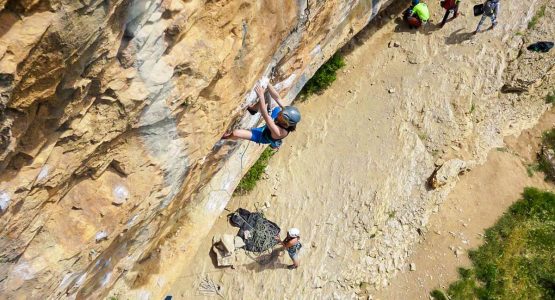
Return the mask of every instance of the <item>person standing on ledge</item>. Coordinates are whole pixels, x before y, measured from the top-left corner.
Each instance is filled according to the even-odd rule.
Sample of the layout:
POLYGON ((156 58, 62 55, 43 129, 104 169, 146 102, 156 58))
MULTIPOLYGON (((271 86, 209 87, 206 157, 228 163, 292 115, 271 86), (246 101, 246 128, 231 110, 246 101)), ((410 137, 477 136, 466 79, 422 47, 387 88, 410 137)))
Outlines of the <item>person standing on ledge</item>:
POLYGON ((476 35, 479 31, 481 26, 487 17, 490 17, 492 22, 491 29, 493 29, 497 24, 497 18, 499 11, 499 0, 488 0, 484 3, 483 8, 483 14, 480 20, 475 32, 472 33, 476 35))
POLYGON ((300 230, 296 228, 290 228, 287 232, 287 236, 282 242, 277 235, 276 240, 281 244, 288 253, 294 264, 288 266, 288 269, 292 270, 298 268, 300 264, 299 257, 299 252, 303 245, 300 242, 300 230))
POLYGON ((453 16, 452 19, 454 19, 458 16, 458 12, 459 4, 461 0, 444 0, 440 2, 442 7, 446 10, 444 17, 439 26, 442 27, 444 26, 448 19, 449 15, 453 12, 453 16))
MULTIPOLYGON (((268 84, 268 93, 276 102, 279 106, 271 108, 269 113, 268 111, 265 96, 265 92, 263 88, 257 85, 255 91, 259 98, 258 109, 255 104, 247 109, 252 115, 259 111, 266 123, 264 126, 248 130, 242 129, 237 129, 230 133, 225 134, 222 139, 243 139, 252 141, 261 144, 269 144, 272 149, 279 149, 282 143, 282 139, 286 137, 291 132, 295 130, 297 124, 301 119, 301 115, 298 109, 293 106, 283 106, 279 95, 272 85, 268 84)), ((267 100, 271 102, 272 99, 267 100)))

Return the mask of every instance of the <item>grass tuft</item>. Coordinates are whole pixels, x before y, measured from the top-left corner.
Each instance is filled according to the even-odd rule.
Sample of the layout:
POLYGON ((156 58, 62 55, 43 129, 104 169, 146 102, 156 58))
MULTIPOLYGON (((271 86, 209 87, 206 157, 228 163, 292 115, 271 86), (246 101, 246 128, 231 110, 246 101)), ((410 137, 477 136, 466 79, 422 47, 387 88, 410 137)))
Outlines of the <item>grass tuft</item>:
POLYGON ((547 104, 551 104, 555 103, 555 90, 553 90, 553 91, 547 94, 546 98, 546 102, 547 104))
POLYGON ((539 8, 539 9, 529 22, 528 25, 528 29, 532 29, 535 28, 535 27, 541 18, 545 16, 546 6, 547 5, 544 5, 539 8))
POLYGON ((299 94, 299 99, 302 101, 306 100, 309 96, 313 94, 317 94, 321 93, 333 83, 336 79, 336 74, 337 70, 338 70, 346 65, 343 56, 338 53, 336 53, 325 63, 319 68, 311 79, 307 81, 307 82, 299 94))
POLYGON ((234 190, 234 195, 243 195, 253 190, 257 183, 261 178, 267 166, 270 159, 276 152, 269 147, 267 147, 262 153, 259 158, 247 172, 240 181, 235 191, 234 190))
POLYGON ((472 102, 471 107, 469 111, 469 114, 472 114, 475 110, 475 104, 473 103, 472 102))
MULTIPOLYGON (((459 270, 459 280, 451 284, 447 292, 449 299, 555 299, 555 233, 555 194, 534 188, 525 188, 521 199, 514 203, 497 222, 494 226, 486 230, 485 237, 485 243, 477 249, 469 252, 472 263, 472 268, 459 270)), ((431 295, 435 299, 443 299, 435 290, 431 295)))

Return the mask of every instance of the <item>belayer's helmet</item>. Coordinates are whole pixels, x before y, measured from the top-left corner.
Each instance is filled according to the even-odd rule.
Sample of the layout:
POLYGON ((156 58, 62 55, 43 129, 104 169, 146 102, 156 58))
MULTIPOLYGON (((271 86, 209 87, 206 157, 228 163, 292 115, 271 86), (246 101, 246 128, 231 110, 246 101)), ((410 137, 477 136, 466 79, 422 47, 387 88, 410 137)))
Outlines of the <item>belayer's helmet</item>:
POLYGON ((289 126, 293 126, 297 124, 301 120, 301 116, 300 112, 296 107, 292 106, 287 106, 283 108, 282 113, 283 118, 287 121, 289 126))
POLYGON ((291 237, 299 237, 300 235, 300 230, 296 228, 290 228, 289 230, 288 228, 287 234, 291 237))
POLYGON ((418 0, 412 0, 412 4, 413 6, 419 4, 420 1, 418 0))

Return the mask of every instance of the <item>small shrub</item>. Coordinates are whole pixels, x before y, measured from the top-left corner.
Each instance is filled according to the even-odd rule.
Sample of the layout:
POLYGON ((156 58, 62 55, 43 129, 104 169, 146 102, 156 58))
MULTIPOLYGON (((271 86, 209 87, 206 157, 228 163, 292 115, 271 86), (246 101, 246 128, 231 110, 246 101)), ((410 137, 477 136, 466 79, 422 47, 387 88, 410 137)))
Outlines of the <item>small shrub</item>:
POLYGON ((530 164, 526 165, 526 168, 527 174, 529 177, 533 177, 534 173, 542 170, 539 163, 533 163, 535 164, 530 164))
POLYGON ((275 151, 268 147, 262 152, 259 158, 247 172, 240 181, 234 193, 236 195, 243 195, 253 190, 257 183, 261 178, 266 168, 271 157, 274 155, 275 151))
POLYGON ((553 92, 548 93, 548 95, 546 97, 546 102, 547 104, 551 104, 555 103, 555 90, 551 91, 553 92))
MULTIPOLYGON (((546 158, 543 154, 540 154, 538 158, 537 169, 536 171, 541 171, 545 173, 547 179, 551 180, 555 180, 555 173, 554 173, 550 162, 546 158)), ((542 145, 550 149, 555 150, 555 128, 550 130, 546 131, 542 134, 542 145)))
POLYGON ((418 136, 420 140, 424 142, 424 141, 428 140, 429 136, 425 133, 421 132, 422 133, 418 133, 418 136))
POLYGON ((542 135, 542 144, 552 149, 555 149, 555 128, 544 132, 542 135))
POLYGON ((535 27, 541 18, 545 16, 546 6, 547 5, 544 5, 539 8, 539 9, 529 22, 528 25, 528 29, 532 29, 535 28, 535 27))
POLYGON ((336 53, 325 63, 319 68, 311 79, 307 81, 307 82, 299 94, 299 99, 302 101, 306 100, 310 95, 314 94, 318 94, 322 92, 332 84, 336 79, 336 74, 337 70, 338 70, 346 65, 343 57, 338 53, 336 53))
POLYGON ((444 292, 440 290, 436 289, 437 290, 433 290, 430 294, 433 299, 438 300, 448 300, 448 299, 444 292))

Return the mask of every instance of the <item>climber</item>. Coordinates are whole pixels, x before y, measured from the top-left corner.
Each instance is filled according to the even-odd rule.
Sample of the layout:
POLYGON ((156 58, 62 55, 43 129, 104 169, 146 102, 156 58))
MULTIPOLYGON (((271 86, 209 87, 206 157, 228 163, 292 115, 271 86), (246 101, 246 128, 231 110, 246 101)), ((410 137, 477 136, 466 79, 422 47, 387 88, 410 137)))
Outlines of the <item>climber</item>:
MULTIPOLYGON (((292 106, 283 106, 279 95, 273 86, 269 83, 268 88, 268 94, 274 99, 278 106, 271 109, 269 113, 267 108, 264 89, 257 85, 255 91, 259 98, 258 109, 265 121, 267 125, 249 130, 241 129, 237 129, 230 133, 225 134, 222 139, 243 139, 252 141, 261 144, 269 144, 272 149, 278 149, 282 143, 282 139, 286 137, 289 133, 295 130, 297 124, 301 119, 301 115, 298 109, 292 106)), ((248 108, 251 114, 257 113, 254 105, 248 108)), ((271 102, 272 99, 267 100, 271 102)))
POLYGON ((487 17, 490 17, 492 23, 491 28, 492 30, 497 24, 497 18, 499 11, 499 0, 486 0, 486 1, 483 5, 483 14, 476 29, 473 33, 474 35, 478 33, 481 26, 487 17))
POLYGON ((459 4, 461 0, 444 0, 440 2, 442 7, 446 10, 444 17, 439 26, 442 27, 445 25, 450 14, 453 12, 453 16, 452 19, 454 19, 458 16, 458 12, 459 4))
POLYGON ((288 253, 294 264, 288 266, 288 269, 292 270, 297 268, 300 264, 299 257, 299 252, 303 245, 300 242, 300 230, 296 228, 290 228, 287 232, 287 236, 282 242, 277 235, 276 240, 281 244, 288 253))
POLYGON ((429 21, 430 15, 429 9, 425 3, 422 3, 418 0, 412 0, 412 6, 404 12, 404 18, 405 22, 409 25, 409 28, 414 29, 421 27, 425 23, 429 21))

